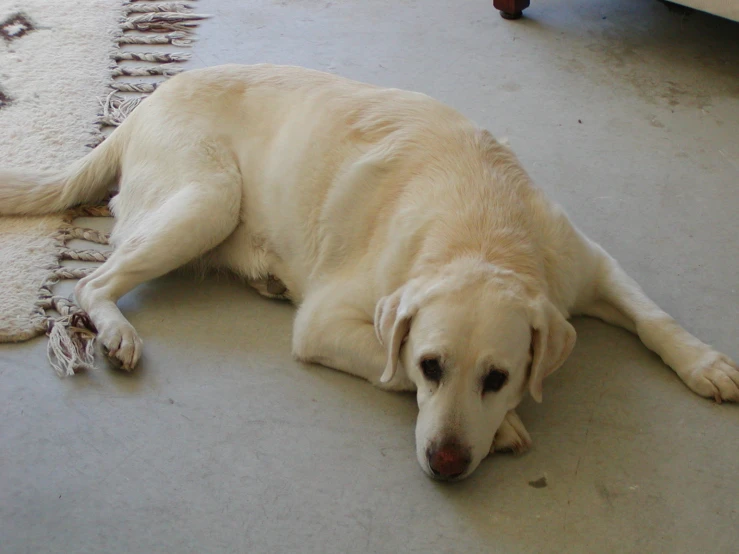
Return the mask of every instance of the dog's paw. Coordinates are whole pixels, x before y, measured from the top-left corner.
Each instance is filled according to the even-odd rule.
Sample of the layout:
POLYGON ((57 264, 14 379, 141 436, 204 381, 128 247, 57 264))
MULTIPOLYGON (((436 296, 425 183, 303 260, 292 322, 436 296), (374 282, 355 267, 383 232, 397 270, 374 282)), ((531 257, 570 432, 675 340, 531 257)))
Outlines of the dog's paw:
POLYGON ((142 347, 142 342, 134 329, 129 323, 124 324, 119 324, 102 331, 99 336, 104 351, 110 362, 116 367, 130 372, 136 365, 141 355, 142 347))
POLYGON ((696 393, 707 398, 712 398, 718 403, 725 401, 739 402, 739 368, 736 363, 723 354, 713 352, 712 355, 687 372, 683 379, 688 386, 696 393))
POLYGON ((527 451, 531 447, 532 443, 531 438, 520 419, 514 410, 510 410, 506 415, 494 438, 491 452, 511 451, 516 454, 521 454, 527 451))

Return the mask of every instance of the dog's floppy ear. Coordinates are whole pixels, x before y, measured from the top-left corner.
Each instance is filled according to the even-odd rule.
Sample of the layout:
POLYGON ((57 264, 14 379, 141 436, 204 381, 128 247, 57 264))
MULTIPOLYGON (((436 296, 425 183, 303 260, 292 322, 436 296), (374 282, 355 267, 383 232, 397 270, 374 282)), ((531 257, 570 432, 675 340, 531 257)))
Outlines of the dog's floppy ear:
POLYGON ((572 325, 567 321, 556 307, 544 296, 540 295, 531 304, 532 346, 533 356, 529 381, 529 391, 533 399, 540 404, 542 400, 542 384, 544 379, 561 366, 570 354, 575 344, 576 338, 576 332, 572 325))
POLYGON ((387 350, 387 364, 380 379, 380 383, 387 383, 392 380, 396 373, 399 361, 401 347, 409 332, 411 321, 418 308, 414 283, 408 283, 391 294, 382 298, 377 302, 375 311, 374 324, 376 335, 381 345, 385 346, 387 350))

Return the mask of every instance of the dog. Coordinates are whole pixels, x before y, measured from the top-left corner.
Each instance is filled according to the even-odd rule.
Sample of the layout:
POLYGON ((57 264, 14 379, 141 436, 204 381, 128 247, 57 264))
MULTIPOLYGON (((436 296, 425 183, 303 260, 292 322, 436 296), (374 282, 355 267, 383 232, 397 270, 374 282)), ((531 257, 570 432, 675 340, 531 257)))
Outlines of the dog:
POLYGON ((117 299, 138 285, 194 261, 240 275, 266 297, 288 298, 297 305, 291 348, 296 359, 345 371, 391 391, 416 390, 419 411, 416 428, 416 453, 422 469, 433 478, 456 481, 469 475, 492 450, 526 451, 532 442, 515 409, 527 393, 541 403, 543 380, 562 365, 574 347, 577 333, 567 319, 576 313, 596 317, 637 334, 697 394, 720 401, 739 401, 738 365, 688 333, 654 303, 605 250, 578 231, 561 209, 533 185, 510 149, 451 108, 419 93, 382 88, 303 68, 268 65, 228 65, 186 72, 169 80, 141 104, 101 145, 63 172, 36 175, 15 171, 0 171, 0 214, 44 214, 103 199, 117 183, 119 191, 109 203, 116 220, 110 243, 116 248, 106 263, 76 284, 76 297, 99 331, 99 339, 110 358, 129 371, 135 367, 143 349, 141 339, 116 306, 117 299))

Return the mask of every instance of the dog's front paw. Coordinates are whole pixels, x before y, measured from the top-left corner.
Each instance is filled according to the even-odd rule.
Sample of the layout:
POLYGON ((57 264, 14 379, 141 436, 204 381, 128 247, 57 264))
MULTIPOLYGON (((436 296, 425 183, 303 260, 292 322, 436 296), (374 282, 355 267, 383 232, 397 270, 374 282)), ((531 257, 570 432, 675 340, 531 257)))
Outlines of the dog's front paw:
POLYGON ((718 403, 725 401, 739 402, 739 368, 736 363, 726 356, 714 351, 711 356, 699 363, 697 367, 690 369, 685 376, 681 376, 685 382, 693 391, 702 396, 712 398, 718 403))
POLYGON ((491 453, 495 451, 511 451, 516 454, 521 454, 527 451, 531 447, 532 443, 531 438, 520 419, 514 410, 510 410, 506 415, 494 438, 491 453))
POLYGON ((140 357, 142 349, 142 342, 135 330, 129 323, 125 324, 118 324, 112 327, 105 329, 100 333, 99 337, 106 355, 112 364, 117 367, 130 372, 136 365, 140 357))

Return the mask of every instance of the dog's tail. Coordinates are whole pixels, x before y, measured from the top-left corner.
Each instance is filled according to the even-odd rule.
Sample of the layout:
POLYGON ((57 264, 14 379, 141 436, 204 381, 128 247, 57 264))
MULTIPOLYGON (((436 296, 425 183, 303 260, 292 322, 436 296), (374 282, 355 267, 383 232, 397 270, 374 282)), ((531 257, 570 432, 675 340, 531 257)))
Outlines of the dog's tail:
POLYGON ((110 187, 117 179, 119 171, 121 151, 117 133, 113 133, 110 137, 83 158, 75 162, 66 169, 60 172, 35 173, 0 170, 0 215, 17 215, 44 214, 58 212, 78 204, 98 201, 105 197, 110 187))

